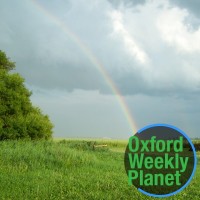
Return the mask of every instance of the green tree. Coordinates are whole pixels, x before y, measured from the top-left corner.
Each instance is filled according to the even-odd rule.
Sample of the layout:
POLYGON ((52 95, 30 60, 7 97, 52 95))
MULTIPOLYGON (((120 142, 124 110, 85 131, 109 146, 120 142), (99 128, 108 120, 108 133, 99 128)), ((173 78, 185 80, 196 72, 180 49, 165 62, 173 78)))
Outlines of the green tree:
POLYGON ((25 87, 24 83, 24 79, 17 73, 10 73, 11 70, 15 69, 15 63, 8 58, 4 52, 0 51, 0 140, 11 139, 27 138, 36 139, 40 139, 44 138, 47 139, 51 137, 52 135, 53 124, 50 121, 48 116, 43 114, 39 108, 33 106, 30 100, 31 92, 25 87))
POLYGON ((6 56, 5 52, 4 52, 0 50, 0 69, 5 69, 7 71, 11 70, 15 68, 15 63, 10 61, 10 59, 6 56))

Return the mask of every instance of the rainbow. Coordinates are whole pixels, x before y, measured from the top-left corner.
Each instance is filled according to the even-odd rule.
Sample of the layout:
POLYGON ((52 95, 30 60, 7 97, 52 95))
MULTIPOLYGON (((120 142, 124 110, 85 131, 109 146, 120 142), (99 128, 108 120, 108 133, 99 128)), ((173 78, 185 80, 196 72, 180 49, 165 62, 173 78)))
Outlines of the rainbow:
POLYGON ((74 33, 68 28, 68 26, 55 16, 48 10, 36 0, 31 0, 33 3, 35 7, 43 13, 57 25, 67 36, 68 37, 77 45, 90 61, 96 68, 100 73, 111 90, 114 95, 115 95, 118 102, 121 108, 123 113, 126 118, 129 125, 131 129, 131 132, 136 133, 137 131, 137 127, 135 122, 130 112, 126 102, 123 96, 108 73, 103 65, 94 54, 82 40, 74 33))

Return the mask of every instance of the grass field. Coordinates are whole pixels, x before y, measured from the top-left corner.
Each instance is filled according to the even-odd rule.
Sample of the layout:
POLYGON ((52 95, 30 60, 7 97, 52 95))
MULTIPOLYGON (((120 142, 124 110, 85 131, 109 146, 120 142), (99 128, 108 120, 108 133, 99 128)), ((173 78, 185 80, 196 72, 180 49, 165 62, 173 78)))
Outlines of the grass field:
MULTIPOLYGON (((8 141, 0 142, 0 199, 14 199, 18 200, 25 199, 81 199, 96 200, 111 199, 115 200, 122 199, 132 200, 149 199, 155 199, 157 198, 148 197, 140 193, 132 186, 128 186, 128 180, 124 168, 123 156, 127 141, 99 140, 98 139, 97 144, 107 144, 109 147, 93 149, 93 144, 96 143, 92 140, 83 141, 79 140, 58 140, 54 141, 8 141)), ((200 192, 199 188, 200 182, 200 165, 198 164, 195 176, 189 186, 177 195, 167 198, 168 199, 194 199, 200 199, 200 192)))

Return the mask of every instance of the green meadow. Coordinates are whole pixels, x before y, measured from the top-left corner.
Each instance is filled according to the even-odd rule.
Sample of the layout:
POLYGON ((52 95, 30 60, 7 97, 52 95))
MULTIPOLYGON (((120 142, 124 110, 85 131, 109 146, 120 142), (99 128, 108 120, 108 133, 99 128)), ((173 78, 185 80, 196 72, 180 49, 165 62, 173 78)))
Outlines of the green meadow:
MULTIPOLYGON (((79 200, 83 199, 92 200, 99 199, 111 200, 125 199, 129 200, 152 199, 158 199, 141 194, 137 189, 132 186, 128 186, 128 179, 124 167, 124 153, 127 141, 107 140, 63 140, 41 141, 23 141, 0 141, 0 199, 14 199, 18 200, 33 199, 75 199, 79 200), (104 144, 108 147, 98 147, 94 148, 94 145, 104 144)), ((166 199, 200 199, 200 192, 199 188, 200 182, 200 166, 198 163, 196 172, 192 181, 187 188, 178 194, 166 199)))

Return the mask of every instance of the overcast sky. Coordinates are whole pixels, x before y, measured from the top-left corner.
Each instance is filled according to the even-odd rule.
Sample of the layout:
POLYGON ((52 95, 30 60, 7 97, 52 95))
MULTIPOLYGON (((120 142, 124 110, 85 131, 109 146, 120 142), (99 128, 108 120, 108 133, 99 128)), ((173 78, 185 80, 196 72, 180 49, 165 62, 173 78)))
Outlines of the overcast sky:
POLYGON ((16 69, 25 79, 27 87, 33 91, 32 100, 33 104, 40 107, 44 113, 49 115, 55 126, 54 131, 54 137, 70 137, 127 138, 144 126, 153 123, 166 123, 174 125, 186 132, 190 137, 200 137, 199 131, 200 111, 200 16, 199 12, 200 1, 194 0, 96 0, 9 0, 0 0, 0 49, 6 52, 11 59, 16 62, 16 69), (134 131, 132 129, 113 91, 96 64, 100 63, 125 100, 136 126, 134 131))

